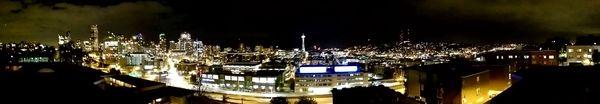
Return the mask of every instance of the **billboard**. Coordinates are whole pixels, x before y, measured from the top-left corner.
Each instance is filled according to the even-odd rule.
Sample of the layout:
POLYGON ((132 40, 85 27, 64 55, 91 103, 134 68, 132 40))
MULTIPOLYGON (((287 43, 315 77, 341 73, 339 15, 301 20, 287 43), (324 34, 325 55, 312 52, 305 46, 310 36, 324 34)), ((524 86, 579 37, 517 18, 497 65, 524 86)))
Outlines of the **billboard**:
POLYGON ((327 73, 327 68, 329 67, 323 66, 312 66, 308 67, 300 67, 299 72, 300 73, 327 73))
POLYGON ((358 72, 359 70, 358 71, 358 66, 335 66, 334 69, 335 72, 358 72))

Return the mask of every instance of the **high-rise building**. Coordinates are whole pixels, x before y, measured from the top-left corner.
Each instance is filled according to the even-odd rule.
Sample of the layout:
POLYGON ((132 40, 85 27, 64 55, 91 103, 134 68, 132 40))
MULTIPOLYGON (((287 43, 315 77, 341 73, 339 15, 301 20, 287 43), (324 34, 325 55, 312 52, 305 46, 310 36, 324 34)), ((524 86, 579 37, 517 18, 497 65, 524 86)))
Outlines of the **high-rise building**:
POLYGON ((139 34, 134 35, 132 39, 135 40, 133 41, 137 43, 135 44, 143 45, 144 43, 143 39, 143 35, 141 33, 137 33, 139 34))
POLYGON ((412 34, 412 32, 410 28, 409 28, 405 30, 401 30, 400 32, 399 39, 401 42, 409 42, 410 40, 410 38, 409 38, 412 34))
POLYGON ((63 35, 59 34, 58 37, 58 44, 60 45, 65 44, 71 41, 71 37, 69 36, 71 36, 71 32, 69 31, 67 31, 66 34, 61 34, 63 35))
POLYGON ((593 57, 596 52, 597 54, 599 49, 600 51, 600 46, 594 45, 571 45, 567 46, 567 61, 569 64, 570 65, 575 65, 580 64, 584 66, 591 66, 597 63, 599 59, 597 58, 599 57, 593 57))
POLYGON ((99 33, 98 26, 96 25, 91 25, 90 32, 91 32, 90 36, 91 46, 92 51, 98 51, 100 47, 99 44, 100 46, 99 42, 98 37, 99 39, 99 33))
POLYGON ((301 37, 302 41, 302 51, 305 52, 306 51, 305 48, 305 37, 306 37, 303 33, 301 37))
POLYGON ((178 44, 178 48, 181 50, 192 50, 193 48, 193 42, 191 38, 191 34, 186 32, 183 32, 180 36, 178 44))
POLYGON ((254 48, 254 52, 257 52, 262 53, 263 51, 263 47, 259 45, 256 45, 254 48))
POLYGON ((174 42, 176 41, 169 41, 169 48, 168 46, 169 50, 174 50, 178 49, 178 47, 177 43, 174 42))
POLYGON ((204 47, 202 41, 199 41, 197 40, 193 42, 193 55, 192 55, 195 59, 201 57, 202 54, 204 50, 204 47))
POLYGON ((158 44, 161 51, 166 50, 167 42, 166 38, 166 34, 162 33, 160 34, 159 35, 159 44, 158 44))
POLYGON ((244 43, 240 43, 239 46, 238 51, 244 53, 242 52, 247 52, 245 51, 245 47, 244 43))

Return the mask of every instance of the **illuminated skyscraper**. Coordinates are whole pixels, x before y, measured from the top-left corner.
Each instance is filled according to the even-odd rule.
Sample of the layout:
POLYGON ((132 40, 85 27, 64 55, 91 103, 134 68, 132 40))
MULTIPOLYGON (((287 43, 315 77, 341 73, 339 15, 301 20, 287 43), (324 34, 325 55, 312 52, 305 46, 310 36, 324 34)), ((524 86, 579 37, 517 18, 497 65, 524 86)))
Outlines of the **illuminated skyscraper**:
POLYGON ((143 45, 144 43, 143 39, 143 35, 140 33, 136 34, 138 35, 133 36, 133 38, 134 42, 135 42, 140 45, 143 45))
POLYGON ((60 45, 65 44, 71 41, 71 37, 69 36, 71 36, 71 32, 69 31, 67 31, 66 34, 61 35, 60 33, 58 36, 58 44, 60 45))
POLYGON ((98 26, 96 25, 91 25, 91 29, 90 31, 91 33, 90 38, 92 51, 98 51, 100 46, 99 47, 100 43, 99 45, 98 34, 99 36, 98 26))
POLYGON ((160 50, 166 50, 167 42, 166 38, 166 34, 162 33, 160 34, 159 35, 159 46, 160 50))
POLYGON ((174 50, 178 49, 178 47, 177 43, 174 42, 176 41, 169 41, 169 48, 168 46, 169 50, 174 50))
POLYGON ((180 36, 178 43, 178 49, 183 50, 189 50, 193 49, 193 41, 191 39, 191 34, 186 32, 183 32, 180 36))
POLYGON ((412 32, 410 28, 409 28, 405 30, 401 30, 400 33, 399 38, 401 42, 409 42, 410 40, 410 38, 409 38, 412 34, 412 32))
POLYGON ((202 41, 196 40, 193 42, 193 52, 192 57, 193 55, 194 59, 200 58, 203 53, 204 49, 204 47, 202 41))

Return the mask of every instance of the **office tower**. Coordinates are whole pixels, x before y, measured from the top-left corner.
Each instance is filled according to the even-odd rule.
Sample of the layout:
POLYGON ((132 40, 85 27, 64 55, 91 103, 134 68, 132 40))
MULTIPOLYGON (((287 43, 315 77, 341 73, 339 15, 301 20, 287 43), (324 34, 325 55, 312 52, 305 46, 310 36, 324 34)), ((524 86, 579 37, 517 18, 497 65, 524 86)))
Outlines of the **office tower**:
POLYGON ((90 38, 92 51, 98 51, 99 49, 99 44, 100 46, 98 39, 99 32, 98 30, 98 26, 96 25, 91 25, 91 29, 90 31, 91 33, 90 38))
POLYGON ((71 41, 71 37, 69 36, 71 36, 71 32, 69 31, 67 31, 66 34, 61 35, 60 33, 58 36, 58 44, 60 45, 65 44, 71 41))

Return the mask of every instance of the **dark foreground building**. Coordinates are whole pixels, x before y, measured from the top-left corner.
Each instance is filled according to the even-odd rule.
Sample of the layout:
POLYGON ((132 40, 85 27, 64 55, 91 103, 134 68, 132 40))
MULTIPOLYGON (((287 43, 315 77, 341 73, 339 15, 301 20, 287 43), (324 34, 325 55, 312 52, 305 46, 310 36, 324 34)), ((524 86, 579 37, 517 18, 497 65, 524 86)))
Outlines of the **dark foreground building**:
POLYGON ((600 104, 600 85, 598 82, 600 82, 600 67, 554 67, 530 66, 528 69, 522 70, 512 74, 513 85, 502 93, 492 99, 486 103, 493 104, 600 104))
POLYGON ((413 67, 406 69, 406 94, 410 97, 417 98, 430 104, 477 104, 483 103, 490 99, 494 96, 498 94, 510 85, 509 74, 510 67, 506 66, 487 65, 483 64, 468 62, 463 62, 460 61, 448 63, 413 67))
MULTIPOLYGON (((197 97, 193 96, 194 91, 166 86, 165 84, 136 78, 128 76, 115 74, 110 74, 89 68, 70 64, 48 63, 42 64, 34 64, 4 65, 0 70, 0 82, 2 82, 0 90, 3 99, 2 103, 12 102, 20 104, 35 104, 40 103, 53 104, 58 103, 65 104, 124 104, 173 103, 191 103, 191 101, 198 101, 197 97)), ((203 102, 208 100, 199 100, 203 102)))
POLYGON ((346 88, 339 90, 336 89, 332 90, 333 102, 335 104, 426 104, 423 102, 415 100, 417 99, 407 97, 407 96, 386 87, 382 86, 372 86, 368 87, 360 87, 346 88))

